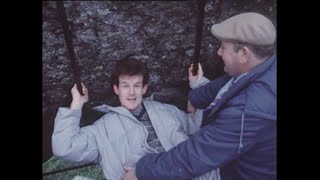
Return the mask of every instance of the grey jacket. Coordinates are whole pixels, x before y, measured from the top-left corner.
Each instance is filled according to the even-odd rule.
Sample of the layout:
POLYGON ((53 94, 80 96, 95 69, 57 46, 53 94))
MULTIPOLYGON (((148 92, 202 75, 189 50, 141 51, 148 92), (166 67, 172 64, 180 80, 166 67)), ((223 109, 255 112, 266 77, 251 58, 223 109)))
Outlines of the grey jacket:
MULTIPOLYGON (((124 166, 134 166, 139 159, 147 153, 153 153, 156 151, 147 144, 146 139, 148 133, 145 127, 124 107, 114 107, 106 105, 102 105, 93 109, 107 113, 92 125, 80 128, 79 126, 81 114, 81 110, 71 110, 68 108, 59 108, 55 121, 54 130, 52 137, 52 142, 53 154, 58 157, 68 161, 83 163, 91 162, 95 162, 100 164, 103 170, 105 177, 109 180, 119 180, 125 172, 124 166)), ((196 112, 196 121, 192 120, 190 114, 185 113, 174 106, 149 100, 144 100, 143 103, 149 116, 154 128, 163 147, 167 151, 181 142, 185 140, 192 134, 198 130, 200 126, 202 116, 202 112, 196 112)), ((216 171, 212 171, 197 178, 198 179, 211 179, 218 180, 219 177, 216 171)))

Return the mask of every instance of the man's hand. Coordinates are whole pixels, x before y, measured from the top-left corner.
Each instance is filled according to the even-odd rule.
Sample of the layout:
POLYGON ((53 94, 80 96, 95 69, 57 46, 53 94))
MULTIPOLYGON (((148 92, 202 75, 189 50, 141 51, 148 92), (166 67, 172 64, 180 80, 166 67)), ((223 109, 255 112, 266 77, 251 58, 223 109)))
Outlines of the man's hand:
POLYGON ((200 63, 198 63, 198 70, 197 75, 193 76, 192 72, 193 66, 193 62, 188 69, 189 75, 189 81, 195 81, 200 80, 203 76, 203 72, 202 67, 200 63))
POLYGON ((128 171, 121 177, 121 180, 138 180, 135 173, 135 168, 131 167, 126 167, 124 168, 128 171))
POLYGON ((85 87, 83 83, 81 83, 82 85, 82 90, 84 94, 85 95, 81 96, 77 89, 76 84, 75 84, 71 90, 72 98, 72 102, 70 108, 70 109, 75 110, 83 109, 82 108, 83 104, 87 102, 88 102, 89 99, 88 92, 87 88, 85 87))

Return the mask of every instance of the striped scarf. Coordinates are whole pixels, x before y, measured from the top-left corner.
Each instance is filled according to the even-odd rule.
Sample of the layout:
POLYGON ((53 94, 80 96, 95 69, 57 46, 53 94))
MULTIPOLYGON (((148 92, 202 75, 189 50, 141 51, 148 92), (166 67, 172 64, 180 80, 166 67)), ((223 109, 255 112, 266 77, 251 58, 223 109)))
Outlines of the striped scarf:
POLYGON ((164 152, 165 150, 162 146, 153 127, 147 112, 143 104, 142 103, 142 107, 140 112, 135 112, 137 113, 132 112, 133 115, 144 125, 148 132, 147 141, 148 145, 152 148, 156 150, 158 152, 164 152))

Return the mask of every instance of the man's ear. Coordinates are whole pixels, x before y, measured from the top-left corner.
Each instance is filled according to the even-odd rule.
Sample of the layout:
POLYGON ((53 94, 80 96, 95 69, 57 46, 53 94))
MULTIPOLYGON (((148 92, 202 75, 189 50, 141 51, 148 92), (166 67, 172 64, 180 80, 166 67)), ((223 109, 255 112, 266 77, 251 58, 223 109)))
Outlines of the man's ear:
POLYGON ((119 92, 119 88, 114 84, 113 87, 114 91, 118 96, 119 92))
POLYGON ((241 56, 240 63, 243 64, 247 63, 251 55, 251 52, 249 48, 245 46, 241 48, 241 56))
POLYGON ((148 84, 145 84, 143 88, 143 94, 145 94, 146 93, 148 88, 148 84))

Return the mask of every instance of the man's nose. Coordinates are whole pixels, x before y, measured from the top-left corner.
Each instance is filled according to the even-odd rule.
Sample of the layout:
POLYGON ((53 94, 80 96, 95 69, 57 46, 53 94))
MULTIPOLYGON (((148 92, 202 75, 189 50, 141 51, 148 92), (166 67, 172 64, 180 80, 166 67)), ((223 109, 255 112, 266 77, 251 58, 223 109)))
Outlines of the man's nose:
POLYGON ((132 87, 130 87, 130 94, 134 94, 134 88, 132 87))

